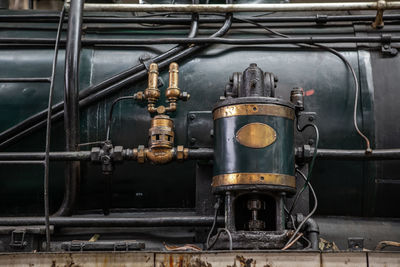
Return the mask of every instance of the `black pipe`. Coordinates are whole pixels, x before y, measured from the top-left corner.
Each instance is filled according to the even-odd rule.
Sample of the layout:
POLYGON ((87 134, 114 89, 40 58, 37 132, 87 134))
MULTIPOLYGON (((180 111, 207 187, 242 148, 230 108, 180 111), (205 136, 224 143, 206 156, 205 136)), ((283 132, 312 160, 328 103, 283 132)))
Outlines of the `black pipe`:
MULTIPOLYGON (((238 39, 213 37, 201 38, 160 38, 138 39, 98 39, 90 38, 82 39, 82 43, 86 46, 105 45, 107 46, 112 45, 139 45, 172 44, 187 44, 185 45, 196 44, 200 45, 209 44, 247 45, 285 44, 296 44, 300 43, 307 44, 330 43, 379 43, 386 42, 390 39, 392 43, 400 42, 400 36, 367 36, 365 37, 303 37, 281 38, 242 38, 238 39)), ((55 39, 49 38, 6 38, 0 38, 0 44, 34 44, 39 45, 54 44, 55 39)))
MULTIPOLYGON (((64 77, 65 81, 64 92, 64 121, 66 137, 66 151, 74 151, 78 149, 77 145, 79 144, 80 136, 79 109, 79 67, 81 43, 82 21, 84 0, 73 0, 71 4, 68 17, 68 27, 66 48, 65 55, 65 70, 64 77)), ((74 161, 72 162, 68 162, 65 169, 65 189, 63 202, 55 215, 62 216, 71 215, 76 199, 80 174, 80 161, 74 161)))
MULTIPOLYGON (((133 218, 120 217, 50 217, 50 224, 59 227, 158 227, 175 226, 179 227, 186 226, 210 226, 213 222, 214 218, 211 216, 165 216, 163 217, 131 217, 133 218)), ((17 226, 40 225, 44 224, 44 217, 2 217, 0 220, 0 226, 17 226)), ((217 220, 219 224, 223 224, 224 218, 219 216, 217 220)))
POLYGON ((52 64, 52 71, 51 73, 50 84, 48 102, 48 109, 50 109, 47 116, 46 123, 47 124, 46 131, 45 155, 44 164, 44 208, 45 212, 46 244, 46 251, 50 251, 50 241, 51 243, 50 234, 50 228, 49 219, 50 215, 49 200, 49 174, 50 164, 49 159, 51 139, 51 118, 52 114, 51 110, 53 98, 54 90, 55 78, 57 66, 58 53, 59 47, 59 42, 61 35, 62 27, 65 14, 65 7, 63 7, 60 14, 60 19, 58 27, 55 46, 52 64))
POLYGON ((0 83, 23 83, 27 82, 32 83, 47 83, 51 82, 51 81, 50 77, 31 77, 27 78, 0 78, 0 83))
POLYGON ((317 223, 314 219, 310 218, 306 221, 306 222, 304 226, 304 231, 307 237, 311 244, 311 249, 314 250, 319 250, 319 227, 317 223))
MULTIPOLYGON (((380 149, 374 150, 370 153, 365 153, 365 150, 354 150, 332 149, 318 149, 317 158, 329 160, 341 160, 339 159, 348 160, 400 160, 400 149, 380 149)), ((37 161, 44 160, 46 154, 42 152, 0 152, 0 161, 37 161)), ((90 161, 91 153, 90 151, 73 151, 71 152, 50 152, 49 157, 50 161, 90 161)), ((189 149, 188 154, 188 160, 209 160, 213 158, 213 149, 209 148, 199 148, 197 149, 189 149)), ((307 153, 310 156, 303 156, 296 153, 296 159, 308 159, 312 157, 313 149, 307 153)), ((128 160, 132 160, 131 155, 133 154, 127 150, 124 150, 124 159, 128 160)))
MULTIPOLYGON (((314 16, 281 16, 277 17, 267 16, 263 17, 237 16, 238 20, 234 20, 234 22, 245 23, 239 19, 251 20, 260 23, 295 22, 314 22, 318 23, 335 22, 353 22, 351 21, 359 22, 366 21, 364 22, 374 21, 376 17, 375 15, 328 15, 318 14, 314 16)), ((134 17, 102 17, 88 16, 83 18, 83 23, 137 23, 160 24, 173 24, 177 25, 188 24, 192 22, 190 16, 182 17, 134 17)), ((10 15, 0 15, 0 22, 56 22, 59 20, 59 16, 55 14, 30 14, 28 15, 12 14, 10 15)), ((219 23, 224 22, 224 18, 218 17, 208 17, 200 16, 199 21, 201 23, 219 23)), ((396 14, 387 14, 383 16, 383 21, 394 20, 400 20, 400 15, 396 14)))
MULTIPOLYGON (((100 100, 126 86, 143 78, 147 77, 147 70, 143 69, 145 68, 144 64, 140 64, 134 67, 114 76, 99 84, 82 91, 80 95, 80 107, 84 107, 96 101, 100 100), (131 72, 138 71, 133 75, 131 72), (142 69, 142 71, 137 70, 142 69)), ((32 116, 0 134, 0 148, 3 148, 19 140, 23 137, 39 129, 45 125, 44 120, 47 114, 47 110, 44 110, 32 116)), ((172 62, 181 60, 195 53, 206 46, 205 45, 197 47, 191 47, 186 49, 179 53, 175 53, 178 51, 178 47, 174 48, 163 54, 153 59, 152 62, 159 62, 159 68, 165 68, 172 62)), ((229 30, 232 23, 232 15, 228 14, 224 24, 213 36, 215 37, 222 36, 229 30)), ((62 106, 63 108, 63 102, 61 102, 52 107, 54 111, 61 110, 53 116, 52 120, 62 119, 63 115, 62 106)))
MULTIPOLYGON (((371 153, 368 153, 364 150, 350 150, 328 149, 318 149, 317 154, 317 158, 321 159, 334 160, 396 160, 400 159, 400 149, 380 149, 372 150, 371 153)), ((311 151, 312 156, 313 151, 311 151)))

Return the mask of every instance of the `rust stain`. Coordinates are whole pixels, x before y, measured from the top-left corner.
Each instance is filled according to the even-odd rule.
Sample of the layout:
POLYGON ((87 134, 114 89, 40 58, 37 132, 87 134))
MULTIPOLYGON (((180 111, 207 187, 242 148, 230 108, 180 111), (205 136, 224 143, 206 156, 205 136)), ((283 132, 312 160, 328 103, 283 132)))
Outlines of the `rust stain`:
POLYGON ((174 261, 172 253, 170 256, 169 254, 169 265, 170 267, 174 267, 174 261))
POLYGON ((179 256, 178 267, 183 267, 183 256, 181 255, 179 256))
MULTIPOLYGON (((240 267, 251 267, 252 262, 253 264, 253 259, 249 258, 251 259, 247 259, 242 256, 237 255, 236 258, 240 263, 240 267)), ((255 264, 254 265, 255 267, 255 264)))
POLYGON ((203 261, 198 257, 196 257, 193 262, 192 260, 188 266, 189 267, 211 267, 213 266, 209 263, 205 261, 203 261))

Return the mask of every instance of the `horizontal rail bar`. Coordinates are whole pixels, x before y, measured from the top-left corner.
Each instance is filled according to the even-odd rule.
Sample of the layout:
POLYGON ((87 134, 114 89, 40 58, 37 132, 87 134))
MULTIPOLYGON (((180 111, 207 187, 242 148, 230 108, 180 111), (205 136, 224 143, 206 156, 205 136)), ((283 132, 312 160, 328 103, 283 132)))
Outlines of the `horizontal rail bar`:
MULTIPOLYGON (((387 42, 387 39, 380 36, 368 36, 364 37, 304 37, 282 38, 243 38, 239 39, 227 38, 166 38, 144 39, 86 39, 82 39, 82 44, 87 45, 122 45, 165 44, 217 44, 240 45, 251 45, 274 44, 294 44, 301 43, 305 44, 326 43, 378 43, 387 42)), ((25 44, 53 44, 56 40, 49 38, 0 38, 0 44, 14 44, 18 43, 25 44)), ((391 43, 400 42, 400 36, 392 36, 390 39, 391 43)), ((65 40, 61 40, 62 43, 65 43, 65 40)))
MULTIPOLYGON (((223 13, 230 12, 277 12, 300 11, 337 11, 360 10, 377 10, 378 8, 382 10, 389 9, 396 9, 400 8, 400 1, 395 1, 389 2, 384 1, 379 4, 376 0, 375 2, 349 2, 341 3, 337 2, 333 3, 299 3, 277 4, 211 4, 207 5, 199 4, 137 4, 110 4, 90 3, 84 4, 84 11, 102 11, 113 12, 117 11, 134 12, 219 12, 223 13)), ((69 9, 69 3, 65 4, 69 9)))
MULTIPOLYGON (((238 16, 232 19, 237 23, 247 23, 242 20, 249 20, 255 22, 320 22, 334 22, 341 21, 339 22, 352 21, 374 21, 377 15, 323 15, 319 14, 314 16, 272 16, 262 17, 238 16)), ((179 25, 183 23, 189 24, 192 20, 190 16, 180 17, 103 17, 96 17, 88 16, 83 18, 83 23, 144 23, 167 24, 177 24, 179 25)), ((55 22, 59 21, 59 16, 50 14, 46 15, 26 15, 13 14, 9 15, 0 15, 0 22, 49 22, 55 22)), ((225 21, 225 17, 204 17, 200 16, 199 21, 201 23, 220 23, 225 21)), ((384 21, 393 20, 400 20, 400 14, 387 14, 383 16, 384 21)))
MULTIPOLYGON (((211 216, 165 216, 161 217, 133 217, 135 218, 120 217, 50 217, 50 224, 55 226, 66 227, 154 227, 177 226, 210 226, 213 222, 214 218, 211 216)), ((0 226, 17 226, 38 225, 45 224, 44 217, 0 217, 0 226)), ((219 217, 217 220, 219 224, 224 221, 223 217, 219 217)))
POLYGON ((48 83, 51 81, 50 77, 34 77, 30 78, 0 78, 0 82, 3 83, 18 83, 27 82, 44 83, 48 83))

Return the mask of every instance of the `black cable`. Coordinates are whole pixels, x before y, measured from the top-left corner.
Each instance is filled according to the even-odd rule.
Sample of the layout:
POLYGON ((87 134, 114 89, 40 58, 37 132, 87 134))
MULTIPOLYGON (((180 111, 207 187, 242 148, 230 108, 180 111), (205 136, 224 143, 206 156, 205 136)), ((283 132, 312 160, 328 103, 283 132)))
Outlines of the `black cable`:
POLYGON ((134 100, 134 96, 123 96, 125 97, 120 97, 113 101, 113 102, 110 109, 109 116, 107 124, 106 139, 106 141, 111 141, 110 136, 112 120, 113 112, 115 105, 119 102, 123 100, 131 99, 134 100))
POLYGON ((49 216, 50 218, 49 203, 49 156, 50 152, 51 132, 51 117, 52 113, 50 108, 52 105, 54 89, 54 86, 56 71, 59 44, 65 13, 65 8, 63 7, 60 14, 60 19, 57 32, 56 40, 52 65, 52 69, 50 81, 50 85, 48 101, 48 105, 49 111, 47 117, 46 140, 45 154, 44 169, 44 199, 45 221, 46 243, 46 251, 50 251, 50 223, 49 216))
POLYGON ((284 247, 285 247, 292 242, 298 233, 302 228, 306 222, 315 212, 318 206, 318 200, 315 192, 312 186, 309 181, 308 177, 307 177, 298 169, 296 169, 296 172, 300 174, 300 175, 304 180, 310 189, 314 198, 314 206, 310 213, 307 215, 299 225, 292 236, 291 237, 287 242, 284 247))

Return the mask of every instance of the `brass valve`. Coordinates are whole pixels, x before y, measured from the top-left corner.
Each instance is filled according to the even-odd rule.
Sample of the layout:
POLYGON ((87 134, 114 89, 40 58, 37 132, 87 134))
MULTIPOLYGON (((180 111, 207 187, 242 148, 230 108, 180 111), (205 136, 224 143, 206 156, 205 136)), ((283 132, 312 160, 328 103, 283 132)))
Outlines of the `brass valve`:
POLYGON ((160 91, 158 88, 158 78, 159 74, 158 69, 158 65, 155 63, 151 63, 149 68, 148 77, 148 86, 145 90, 144 92, 140 91, 134 94, 135 99, 140 101, 147 100, 148 104, 148 110, 151 114, 157 111, 155 107, 155 103, 159 100, 160 96, 160 91))
POLYGON ((140 91, 133 95, 136 100, 147 100, 147 105, 149 113, 158 113, 151 121, 151 126, 148 135, 149 139, 147 148, 140 146, 136 149, 133 149, 134 158, 140 163, 147 161, 157 164, 164 164, 174 160, 182 161, 188 158, 188 149, 181 146, 174 148, 174 121, 164 113, 176 111, 177 107, 177 101, 180 100, 187 101, 190 96, 187 92, 181 92, 178 86, 179 78, 179 67, 177 63, 171 63, 169 67, 169 86, 166 90, 165 95, 169 105, 166 107, 162 105, 156 107, 156 103, 160 97, 160 90, 158 90, 158 65, 155 63, 151 63, 148 74, 148 86, 145 91, 140 91))
POLYGON ((170 64, 169 69, 169 86, 166 91, 165 95, 169 104, 168 108, 167 106, 166 108, 166 112, 172 112, 176 110, 177 106, 176 102, 179 100, 187 101, 190 97, 190 96, 191 95, 186 92, 181 92, 178 86, 179 80, 179 65, 175 62, 170 64))

